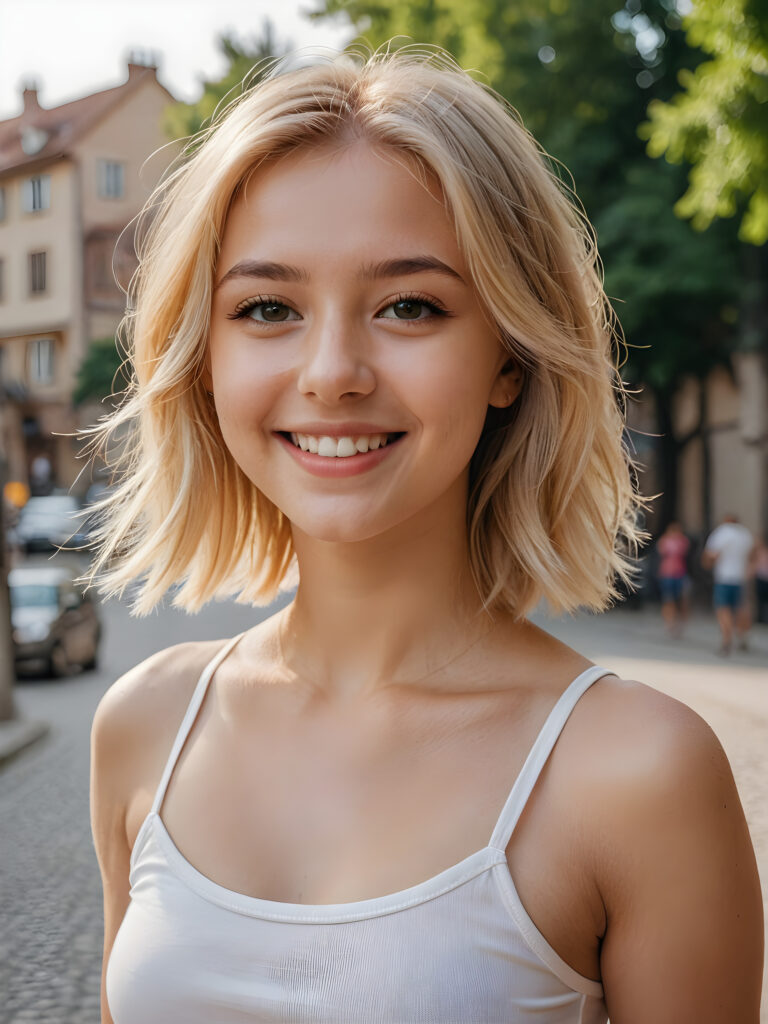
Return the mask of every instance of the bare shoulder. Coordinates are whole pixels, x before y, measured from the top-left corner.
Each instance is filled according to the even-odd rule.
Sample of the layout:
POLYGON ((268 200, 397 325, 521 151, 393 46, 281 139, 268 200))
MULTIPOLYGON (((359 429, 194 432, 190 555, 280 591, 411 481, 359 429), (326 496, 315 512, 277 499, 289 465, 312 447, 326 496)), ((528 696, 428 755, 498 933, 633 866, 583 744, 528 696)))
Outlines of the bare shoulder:
POLYGON ((185 707, 205 666, 222 646, 222 641, 207 641, 182 643, 160 651, 141 662, 115 681, 100 700, 94 720, 94 728, 108 732, 114 740, 122 733, 129 734, 138 724, 144 730, 168 718, 173 719, 181 708, 185 707))
POLYGON ((204 641, 177 644, 156 653, 135 666, 114 682, 104 695, 97 710, 97 717, 112 721, 127 716, 128 720, 136 714, 146 717, 148 710, 160 715, 177 700, 184 697, 190 697, 201 671, 226 641, 204 641))
POLYGON ((684 704, 637 682, 606 677, 589 690, 574 714, 573 748, 567 762, 578 764, 579 804, 590 825, 586 850, 604 906, 607 925, 601 952, 601 971, 612 1020, 623 1022, 696 1020, 700 1022, 756 1020, 762 962, 762 898, 750 836, 728 759, 714 732, 703 719, 684 704))
POLYGON ((168 752, 203 669, 222 646, 222 641, 182 643, 156 653, 124 674, 104 694, 95 713, 92 730, 92 747, 94 767, 111 776, 113 790, 120 789, 127 794, 146 773, 155 774, 158 759, 168 752))
POLYGON ((699 864, 735 831, 748 840, 739 798, 727 756, 711 727, 688 706, 640 682, 607 675, 593 684, 581 698, 559 740, 546 777, 559 814, 575 822, 584 841, 583 851, 605 902, 616 906, 627 897, 638 878, 637 862, 648 857, 659 843, 667 846, 677 833, 688 842, 696 835, 703 846, 695 853, 699 864))
POLYGON ((725 816, 741 810, 728 758, 712 728, 688 706, 640 682, 607 676, 595 683, 583 697, 573 714, 575 729, 564 731, 563 742, 572 746, 567 762, 577 765, 578 781, 590 798, 592 814, 616 843, 641 848, 663 829, 670 830, 676 823, 698 821, 700 828, 719 830, 725 816))
MULTIPOLYGON (((638 797, 644 792, 650 800, 682 790, 688 798, 697 792, 703 794, 732 784, 731 770, 721 744, 710 726, 687 705, 637 681, 606 676, 593 685, 584 696, 574 716, 579 719, 582 743, 585 737, 596 742, 589 744, 585 767, 600 776, 604 799, 638 797)), ((644 805, 636 805, 638 814, 644 805)))

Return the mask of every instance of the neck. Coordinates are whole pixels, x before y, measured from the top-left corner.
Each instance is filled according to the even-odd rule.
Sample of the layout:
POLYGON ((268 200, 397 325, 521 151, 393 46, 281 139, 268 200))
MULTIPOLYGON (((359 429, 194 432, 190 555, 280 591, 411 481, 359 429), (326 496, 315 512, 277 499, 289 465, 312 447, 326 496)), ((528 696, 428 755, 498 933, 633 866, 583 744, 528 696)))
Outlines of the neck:
POLYGON ((321 542, 295 531, 294 542, 301 574, 296 598, 283 621, 283 654, 289 667, 315 686, 340 695, 416 681, 433 674, 489 632, 494 620, 484 609, 470 574, 464 506, 443 518, 425 517, 399 525, 395 531, 353 544, 321 542))

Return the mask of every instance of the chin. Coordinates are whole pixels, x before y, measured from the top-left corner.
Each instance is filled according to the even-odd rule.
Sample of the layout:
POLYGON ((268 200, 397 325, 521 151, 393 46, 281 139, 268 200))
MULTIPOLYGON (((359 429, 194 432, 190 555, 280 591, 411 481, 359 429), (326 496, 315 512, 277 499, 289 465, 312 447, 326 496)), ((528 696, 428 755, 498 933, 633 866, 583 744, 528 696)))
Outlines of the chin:
POLYGON ((336 544, 355 544, 369 540, 385 531, 372 525, 367 528, 364 524, 358 523, 353 526, 349 521, 340 521, 336 519, 306 521, 301 519, 291 521, 291 526, 306 537, 320 542, 336 544))
POLYGON ((342 507, 324 510, 316 508, 310 511, 306 508, 295 510, 283 509, 294 530, 305 538, 328 544, 360 544, 385 535, 396 529, 406 518, 401 514, 393 515, 391 509, 389 515, 382 514, 383 510, 376 514, 373 508, 368 516, 352 503, 345 502, 342 507), (296 511, 297 515, 291 515, 290 511, 296 511))

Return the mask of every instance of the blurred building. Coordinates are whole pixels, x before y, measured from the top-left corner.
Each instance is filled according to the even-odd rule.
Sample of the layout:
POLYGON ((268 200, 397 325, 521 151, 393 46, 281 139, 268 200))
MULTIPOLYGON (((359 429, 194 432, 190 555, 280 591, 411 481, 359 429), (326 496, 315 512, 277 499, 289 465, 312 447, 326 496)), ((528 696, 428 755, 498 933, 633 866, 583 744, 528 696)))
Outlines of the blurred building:
MULTIPOLYGON (((719 367, 702 380, 692 376, 684 381, 666 415, 659 416, 652 397, 645 394, 629 408, 630 443, 642 468, 641 489, 646 494, 657 494, 665 489, 665 480, 660 468, 662 440, 658 434, 660 422, 667 422, 669 431, 678 443, 673 500, 665 504, 668 518, 677 518, 689 534, 702 543, 709 531, 727 514, 735 514, 756 535, 768 536, 768 354, 761 348, 744 346, 731 355, 730 367, 719 367)), ((655 502, 647 524, 654 534, 665 525, 659 513, 660 502, 655 502)))
POLYGON ((33 464, 50 463, 53 484, 69 487, 82 466, 75 458, 77 443, 64 435, 78 427, 72 397, 78 368, 91 341, 112 336, 124 310, 125 298, 115 278, 125 287, 135 265, 132 230, 126 230, 175 154, 162 131, 163 113, 174 97, 158 82, 156 65, 132 56, 124 84, 48 109, 40 105, 35 85, 24 87, 22 114, 0 122, 0 379, 5 397, 0 414, 0 440, 10 478, 28 482, 33 464))

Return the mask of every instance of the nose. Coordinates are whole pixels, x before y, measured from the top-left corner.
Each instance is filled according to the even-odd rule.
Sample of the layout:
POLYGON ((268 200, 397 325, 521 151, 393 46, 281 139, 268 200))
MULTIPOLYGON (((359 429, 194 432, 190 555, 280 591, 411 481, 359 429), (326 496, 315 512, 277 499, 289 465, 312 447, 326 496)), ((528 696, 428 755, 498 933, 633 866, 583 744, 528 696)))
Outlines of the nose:
POLYGON ((369 360, 364 330, 356 328, 349 317, 329 312, 328 316, 323 316, 306 335, 297 384, 302 394, 315 397, 325 404, 331 405, 348 398, 363 397, 371 393, 375 387, 375 376, 369 360))

